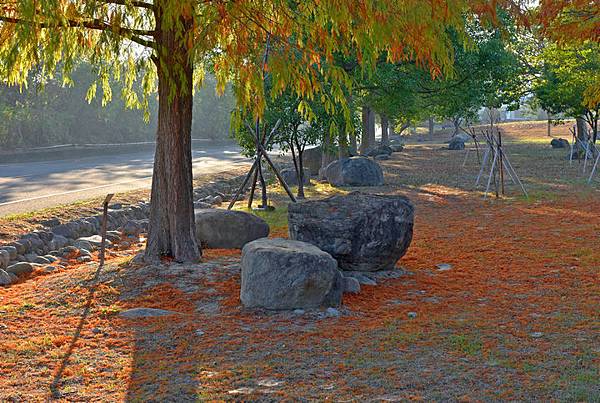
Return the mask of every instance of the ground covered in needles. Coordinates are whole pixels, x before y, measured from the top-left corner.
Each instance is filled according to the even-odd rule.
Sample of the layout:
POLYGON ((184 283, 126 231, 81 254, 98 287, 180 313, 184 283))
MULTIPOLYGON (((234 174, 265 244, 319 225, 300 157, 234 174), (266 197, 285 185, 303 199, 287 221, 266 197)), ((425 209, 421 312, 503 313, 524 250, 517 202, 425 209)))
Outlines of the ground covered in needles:
MULTIPOLYGON (((585 185, 577 166, 570 167, 564 157, 542 141, 543 127, 518 130, 507 126, 509 156, 530 191, 530 198, 520 197, 516 186, 508 185, 505 199, 484 198, 472 185, 477 172, 475 158, 462 167, 465 153, 441 150, 443 143, 409 141, 406 150, 383 162, 387 185, 370 191, 406 194, 417 206, 414 241, 407 254, 397 265, 404 275, 364 287, 359 295, 344 295, 344 306, 337 312, 269 312, 243 309, 239 300, 239 250, 206 250, 201 264, 193 265, 138 266, 126 256, 113 256, 97 281, 92 281, 97 265, 87 264, 41 276, 0 291, 0 399, 20 401, 47 400, 158 401, 307 399, 456 400, 546 400, 597 401, 600 394, 600 241, 600 218, 594 208, 600 204, 598 184, 585 185), (122 317, 121 313, 136 306, 177 312, 172 315, 140 319, 122 317)), ((277 210, 266 217, 271 222, 273 236, 285 236, 285 204, 280 192, 273 197, 277 210)), ((312 198, 341 191, 319 184, 308 189, 312 198)))

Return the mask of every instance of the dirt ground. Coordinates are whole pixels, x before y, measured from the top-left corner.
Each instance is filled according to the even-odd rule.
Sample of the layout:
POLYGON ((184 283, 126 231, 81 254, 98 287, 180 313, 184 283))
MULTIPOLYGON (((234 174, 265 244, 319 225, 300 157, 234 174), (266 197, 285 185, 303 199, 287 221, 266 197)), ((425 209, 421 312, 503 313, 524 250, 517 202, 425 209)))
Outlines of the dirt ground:
MULTIPOLYGON (((430 143, 407 138, 407 148, 383 163, 387 185, 367 191, 408 195, 416 205, 415 234, 409 252, 397 264, 403 276, 363 287, 360 295, 346 295, 338 317, 320 311, 297 314, 241 309, 239 298, 239 250, 206 250, 202 264, 153 267, 131 265, 127 256, 114 256, 96 283, 91 281, 97 265, 90 264, 34 278, 0 292, 0 401, 42 401, 53 397, 67 401, 329 400, 338 401, 600 401, 600 218, 600 179, 587 186, 578 162, 569 167, 565 150, 551 150, 544 124, 505 124, 506 152, 529 192, 529 198, 522 197, 518 186, 507 184, 505 197, 484 199, 481 190, 472 188, 479 168, 473 151, 464 167, 465 152, 444 150, 442 135, 430 143), (124 319, 118 313, 137 306, 174 310, 179 314, 148 319, 124 319), (435 267, 442 262, 453 266, 442 272, 435 267)), ((264 217, 271 222, 273 236, 285 236, 285 203, 280 189, 273 189, 277 211, 264 217)), ((342 191, 318 183, 308 190, 312 198, 342 191)))

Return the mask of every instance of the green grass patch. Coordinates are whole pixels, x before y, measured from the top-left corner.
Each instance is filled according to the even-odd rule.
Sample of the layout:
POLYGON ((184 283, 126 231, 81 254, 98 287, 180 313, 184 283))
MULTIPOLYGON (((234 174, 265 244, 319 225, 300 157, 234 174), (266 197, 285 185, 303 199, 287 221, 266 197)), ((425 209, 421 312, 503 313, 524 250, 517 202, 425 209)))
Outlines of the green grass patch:
POLYGON ((483 349, 483 345, 479 338, 466 335, 449 335, 449 342, 452 348, 453 349, 462 353, 466 355, 472 356, 481 355, 483 349))

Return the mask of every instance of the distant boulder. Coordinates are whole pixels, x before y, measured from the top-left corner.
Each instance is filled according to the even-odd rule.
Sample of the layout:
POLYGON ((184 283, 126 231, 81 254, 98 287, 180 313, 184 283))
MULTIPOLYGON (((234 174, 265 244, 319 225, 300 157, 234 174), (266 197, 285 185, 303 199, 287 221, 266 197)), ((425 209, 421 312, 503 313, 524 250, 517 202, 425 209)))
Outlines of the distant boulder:
POLYGON ((304 168, 308 169, 311 175, 318 175, 321 167, 322 153, 321 147, 310 148, 305 150, 303 154, 303 164, 304 168))
POLYGON ((328 165, 325 170, 325 176, 328 182, 334 186, 380 186, 384 184, 383 171, 377 162, 367 157, 352 157, 337 160, 328 165))
MULTIPOLYGON (((295 168, 287 168, 282 170, 281 170, 280 174, 288 186, 298 186, 298 180, 295 168)), ((304 168, 303 181, 303 185, 309 185, 311 176, 309 168, 304 168)))
POLYGON ((568 140, 561 138, 555 139, 557 138, 553 139, 552 139, 550 145, 551 143, 552 148, 556 149, 569 148, 570 144, 568 140))
POLYGON ((465 148, 465 142, 460 138, 456 136, 450 141, 450 142, 448 146, 449 150, 464 150, 465 148))

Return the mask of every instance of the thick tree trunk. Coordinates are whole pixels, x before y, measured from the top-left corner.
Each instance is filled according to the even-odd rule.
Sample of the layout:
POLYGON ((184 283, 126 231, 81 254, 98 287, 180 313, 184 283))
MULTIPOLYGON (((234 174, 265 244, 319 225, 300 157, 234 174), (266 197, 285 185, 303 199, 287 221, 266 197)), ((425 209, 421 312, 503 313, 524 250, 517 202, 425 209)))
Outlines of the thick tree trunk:
POLYGON ((386 115, 381 115, 381 141, 382 145, 388 145, 389 143, 389 121, 386 115))
POLYGON ((585 142, 587 141, 588 137, 587 128, 587 124, 584 118, 579 116, 576 120, 577 136, 580 141, 585 142))
POLYGON ((187 50, 171 29, 161 29, 160 6, 157 15, 158 44, 160 53, 157 60, 159 105, 158 110, 158 122, 152 184, 149 228, 145 256, 147 261, 157 262, 161 256, 172 256, 176 262, 197 262, 202 254, 196 241, 193 202, 191 139, 192 107, 193 101, 192 75, 193 69, 187 50))

